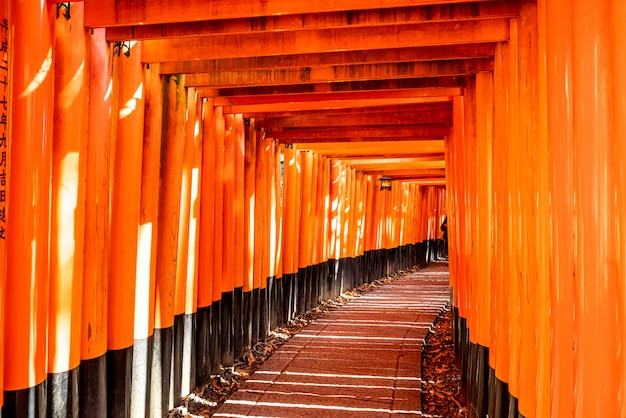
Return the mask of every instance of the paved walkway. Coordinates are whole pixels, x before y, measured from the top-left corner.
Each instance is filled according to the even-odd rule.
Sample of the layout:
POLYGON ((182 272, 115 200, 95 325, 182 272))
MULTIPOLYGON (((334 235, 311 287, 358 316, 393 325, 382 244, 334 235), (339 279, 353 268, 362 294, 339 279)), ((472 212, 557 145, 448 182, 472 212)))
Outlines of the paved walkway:
POLYGON ((358 298, 314 321, 277 350, 225 403, 213 416, 220 417, 373 417, 420 416, 421 385, 420 372, 422 342, 435 318, 449 300, 448 270, 446 265, 436 265, 398 279, 358 298))

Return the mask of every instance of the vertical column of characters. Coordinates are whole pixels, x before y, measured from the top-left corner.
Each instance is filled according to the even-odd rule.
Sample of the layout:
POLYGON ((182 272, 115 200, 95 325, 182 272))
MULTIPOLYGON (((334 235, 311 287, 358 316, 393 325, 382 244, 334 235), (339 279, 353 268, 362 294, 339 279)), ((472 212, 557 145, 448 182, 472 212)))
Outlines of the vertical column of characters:
POLYGON ((53 101, 53 50, 52 46, 53 18, 47 3, 30 0, 13 4, 10 21, 2 21, 2 32, 9 31, 5 45, 10 54, 0 61, 2 77, 7 76, 8 85, 3 85, 0 99, 5 101, 0 107, 0 125, 4 128, 5 138, 12 138, 10 148, 6 145, 0 152, 3 170, 7 175, 7 162, 10 161, 10 178, 6 178, 3 204, 15 227, 11 229, 3 222, 4 232, 0 241, 6 240, 7 258, 6 294, 4 312, 11 320, 6 322, 3 338, 5 356, 3 416, 44 416, 46 406, 45 397, 47 370, 47 336, 50 267, 49 262, 50 189, 52 151, 53 101), (8 201, 8 189, 12 193, 8 201))
MULTIPOLYGON (((8 164, 9 158, 9 141, 8 136, 10 125, 8 114, 9 114, 9 41, 8 18, 0 16, 0 98, 1 96, 0 105, 0 237, 3 246, 6 238, 7 228, 7 213, 6 209, 7 191, 7 178, 9 170, 8 164)), ((0 13, 4 11, 0 9, 0 13)), ((6 14, 8 15, 8 9, 6 14)))
MULTIPOLYGON (((7 260, 6 253, 6 244, 5 239, 7 218, 6 213, 7 183, 8 169, 7 159, 8 145, 8 128, 7 123, 0 125, 0 161, 2 164, 0 167, 0 335, 4 335, 4 298, 7 260)), ((9 42, 8 19, 8 1, 2 0, 0 3, 0 60, 3 68, 0 72, 0 93, 3 97, 2 107, 8 114, 9 104, 7 99, 9 90, 8 87, 9 74, 8 67, 8 52, 9 42)), ((4 399, 3 395, 4 355, 3 345, 0 344, 0 408, 2 408, 4 399)))

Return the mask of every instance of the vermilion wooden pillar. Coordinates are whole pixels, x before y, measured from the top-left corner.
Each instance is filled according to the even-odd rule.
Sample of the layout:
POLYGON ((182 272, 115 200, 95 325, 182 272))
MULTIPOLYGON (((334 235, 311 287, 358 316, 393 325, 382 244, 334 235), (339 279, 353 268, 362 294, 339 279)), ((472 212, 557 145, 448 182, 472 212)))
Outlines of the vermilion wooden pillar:
MULTIPOLYGON (((80 394, 79 410, 95 414, 106 414, 107 409, 106 376, 106 368, 108 300, 108 283, 110 263, 110 222, 109 211, 110 199, 111 117, 110 113, 111 99, 107 92, 111 81, 111 69, 108 45, 105 39, 105 29, 95 29, 88 32, 87 59, 85 65, 85 72, 89 81, 88 139, 87 152, 85 212, 84 266, 82 296, 81 332, 80 394)), ((81 412, 81 416, 86 417, 87 413, 81 412)))
POLYGON ((546 15, 548 107, 548 123, 550 167, 551 235, 550 255, 551 315, 550 323, 552 338, 550 365, 551 416, 574 416, 574 352, 571 348, 574 344, 574 262, 573 235, 574 237, 573 162, 573 116, 572 95, 567 93, 572 91, 572 35, 573 25, 571 0, 544 2, 546 6, 546 15))
POLYGON ((7 115, 11 134, 11 148, 0 151, 11 163, 7 187, 0 195, 6 196, 6 189, 11 191, 7 204, 3 238, 7 246, 7 271, 4 313, 7 318, 3 338, 5 362, 4 377, 4 401, 2 416, 45 416, 45 384, 47 369, 47 342, 49 269, 50 182, 52 154, 53 72, 52 36, 54 13, 50 13, 52 6, 38 1, 12 2, 7 28, 0 28, 6 34, 10 33, 10 78, 13 83, 13 95, 6 91, 11 113, 7 115))
POLYGON ((160 173, 161 179, 160 185, 158 234, 157 248, 154 347, 152 364, 150 408, 153 413, 159 414, 169 410, 171 403, 171 372, 178 369, 180 363, 175 356, 179 354, 173 352, 175 307, 176 299, 176 284, 182 173, 184 155, 184 128, 186 95, 182 80, 175 76, 163 77, 163 123, 161 167, 160 173))
POLYGON ((212 367, 211 359, 214 354, 211 345, 212 318, 215 313, 213 309, 213 295, 214 251, 215 243, 214 239, 215 223, 216 175, 217 171, 216 164, 215 125, 215 109, 213 105, 213 99, 206 99, 202 105, 202 162, 200 188, 199 243, 197 298, 198 311, 196 345, 196 380, 198 385, 209 380, 212 367))
POLYGON ((520 395, 519 377, 520 367, 519 363, 521 338, 520 333, 519 296, 520 288, 518 275, 522 252, 521 247, 521 236, 520 225, 521 211, 519 205, 520 199, 519 192, 521 188, 519 183, 520 163, 519 158, 522 153, 519 148, 518 131, 519 107, 519 70, 518 65, 519 43, 519 22, 517 18, 512 18, 510 22, 510 40, 508 44, 507 78, 509 111, 506 116, 508 120, 509 145, 507 149, 507 159, 509 166, 507 173, 507 183, 506 187, 507 201, 506 215, 509 220, 509 227, 506 244, 508 255, 505 259, 505 275, 507 283, 507 299, 508 317, 510 321, 508 325, 509 355, 509 375, 504 379, 508 384, 509 393, 513 398, 509 404, 509 413, 516 413, 517 409, 516 401, 520 395))
MULTIPOLYGON (((466 158, 463 165, 464 171, 463 180, 464 210, 463 221, 464 228, 462 234, 465 251, 463 255, 465 260, 464 271, 468 285, 468 299, 469 307, 466 317, 470 343, 476 344, 477 333, 479 325, 479 313, 477 307, 478 300, 477 259, 471 255, 476 254, 476 246, 477 242, 474 238, 476 232, 477 208, 476 184, 477 168, 475 163, 476 159, 476 123, 477 99, 476 78, 469 81, 466 93, 467 104, 464 108, 465 118, 464 123, 463 154, 466 158)), ((476 385, 470 380, 469 384, 470 388, 475 389, 476 385)))
POLYGON ((56 19, 55 26, 54 84, 55 88, 54 102, 51 218, 50 239, 50 290, 48 332, 48 412, 53 415, 66 415, 78 409, 78 367, 80 360, 82 296, 85 190, 87 147, 87 115, 88 81, 83 77, 86 55, 86 33, 82 27, 83 15, 83 4, 77 4, 72 11, 72 23, 65 19, 56 19))
MULTIPOLYGON (((233 315, 234 338, 233 345, 234 357, 237 358, 243 353, 243 327, 242 308, 243 304, 244 264, 244 169, 245 147, 246 142, 244 121, 242 113, 234 115, 233 137, 234 141, 234 164, 233 168, 234 184, 234 202, 233 206, 234 214, 234 228, 231 232, 234 236, 234 267, 233 274, 234 284, 233 315)), ((250 123, 248 118, 246 123, 250 123)))
POLYGON ((586 0, 572 1, 572 17, 577 26, 573 33, 572 75, 573 99, 573 172, 575 207, 575 330, 574 372, 575 416, 619 416, 616 399, 618 399, 617 362, 618 345, 615 337, 617 330, 617 309, 616 232, 615 224, 616 214, 614 177, 609 163, 614 156, 614 139, 613 117, 624 118, 613 111, 613 52, 611 41, 613 35, 611 30, 612 10, 610 2, 594 2, 586 0))
POLYGON ((299 255, 297 267, 298 267, 297 314, 303 314, 308 306, 306 302, 308 297, 309 277, 307 268, 310 264, 310 243, 311 239, 310 232, 312 188, 316 186, 312 184, 313 164, 313 154, 309 151, 300 151, 301 159, 301 173, 302 171, 301 191, 297 197, 300 202, 300 217, 298 218, 299 238, 299 255))
POLYGON ((263 338, 270 330, 274 321, 271 312, 279 302, 272 299, 272 295, 275 291, 274 287, 275 283, 268 282, 267 269, 265 264, 266 252, 269 247, 269 239, 267 225, 269 211, 268 188, 268 179, 269 175, 267 140, 260 132, 256 137, 256 152, 255 156, 256 162, 254 177, 255 195, 254 232, 254 264, 253 269, 254 281, 259 290, 257 294, 257 304, 255 308, 258 318, 255 322, 256 334, 257 338, 263 338))
MULTIPOLYGON (((276 290, 273 294, 273 309, 276 316, 276 323, 283 323, 284 319, 283 314, 282 292, 283 276, 283 262, 282 264, 283 250, 282 244, 283 236, 283 208, 282 204, 283 180, 284 148, 282 145, 278 145, 276 140, 268 138, 271 143, 272 152, 270 156, 271 165, 270 184, 270 207, 271 213, 269 238, 270 246, 270 271, 272 272, 276 286, 276 290)), ((260 282, 261 287, 266 286, 270 283, 260 282)), ((258 135, 265 135, 265 131, 259 131, 258 135)))
POLYGON ((162 83, 158 63, 144 67, 144 78, 145 98, 141 185, 138 240, 137 245, 137 258, 135 296, 134 342, 133 353, 133 389, 131 401, 131 416, 142 416, 148 414, 147 407, 150 401, 150 381, 152 366, 152 355, 154 338, 156 265, 157 261, 158 216, 162 133, 163 105, 162 83))
POLYGON ((185 338, 190 338, 191 326, 191 317, 186 318, 187 300, 193 298, 193 281, 188 283, 190 232, 190 218, 192 187, 192 179, 195 160, 195 142, 194 127, 196 102, 195 98, 196 94, 194 88, 184 88, 183 92, 185 99, 182 109, 183 119, 182 123, 183 147, 183 155, 181 169, 177 251, 176 264, 175 295, 174 322, 173 335, 174 340, 172 388, 171 397, 175 405, 181 397, 189 393, 189 391, 183 392, 182 386, 189 387, 189 368, 187 373, 183 372, 183 361, 189 366, 189 356, 192 355, 189 343, 185 352, 185 338))
POLYGON ((510 372, 509 367, 509 308, 508 297, 509 287, 507 277, 510 259, 509 255, 510 229, 508 184, 509 156, 509 115, 507 110, 509 94, 509 70, 508 44, 504 43, 496 46, 496 53, 494 67, 494 132, 492 152, 492 188, 493 220, 491 229, 493 248, 491 271, 492 276, 491 289, 491 317, 498 320, 491 320, 491 345, 489 355, 489 363, 491 367, 489 402, 489 414, 495 416, 504 414, 508 408, 508 381, 510 372))
POLYGON ((327 169, 328 165, 328 158, 320 155, 318 159, 318 175, 320 179, 318 182, 318 190, 316 210, 317 214, 315 228, 316 236, 314 246, 314 250, 315 262, 318 267, 317 278, 317 285, 315 305, 325 299, 324 296, 326 289, 328 273, 328 259, 325 251, 326 245, 328 212, 327 214, 328 196, 328 189, 330 185, 329 173, 327 169))
MULTIPOLYGON (((466 271, 466 250, 465 225, 467 220, 465 214, 464 200, 462 195, 464 184, 462 180, 466 177, 464 173, 464 161, 462 157, 464 153, 463 145, 465 140, 464 119, 463 115, 464 113, 465 102, 463 97, 460 96, 453 99, 453 125, 454 127, 453 138, 455 150, 455 158, 454 165, 456 173, 456 180, 458 188, 457 197, 457 213, 455 217, 457 226, 455 235, 457 240, 456 250, 457 260, 455 276, 455 280, 457 284, 459 297, 458 304, 459 313, 462 318, 467 318, 468 314, 468 291, 469 289, 466 271)), ((421 239, 426 239, 423 235, 421 239)), ((423 187, 421 187, 423 196, 423 187)))
POLYGON ((143 77, 141 58, 141 43, 131 45, 129 57, 122 53, 113 57, 112 115, 112 164, 113 168, 111 187, 111 250, 108 295, 108 352, 107 356, 108 404, 109 414, 128 414, 130 410, 131 382, 134 334, 135 296, 141 179, 141 174, 144 110, 143 77))
POLYGON ((331 281, 330 286, 332 294, 335 294, 337 280, 339 253, 339 247, 340 227, 339 222, 340 216, 339 187, 340 177, 340 164, 338 160, 330 160, 330 187, 329 194, 330 206, 329 213, 328 250, 330 265, 330 273, 331 281))
POLYGON ((226 232, 224 226, 224 209, 225 193, 224 180, 227 175, 225 168, 225 121, 222 107, 216 107, 213 137, 212 141, 215 146, 215 172, 214 230, 213 277, 213 299, 214 311, 212 329, 212 339, 211 346, 215 354, 212 358, 212 371, 217 372, 222 361, 222 349, 221 344, 222 336, 224 331, 221 326, 222 316, 222 294, 226 287, 223 281, 223 275, 224 271, 223 258, 225 250, 224 243, 224 235, 226 232))
POLYGON ((222 365, 227 367, 232 365, 234 361, 234 333, 233 308, 235 264, 235 215, 234 211, 236 195, 235 174, 235 148, 236 138, 233 114, 224 115, 225 128, 224 133, 223 188, 224 192, 223 205, 223 233, 222 238, 223 248, 221 284, 222 288, 221 302, 222 306, 221 327, 221 351, 222 365))
POLYGON ((174 329, 175 347, 175 360, 181 363, 175 367, 175 373, 180 373, 180 377, 174 376, 175 383, 173 397, 175 404, 182 397, 190 393, 195 388, 195 339, 197 300, 197 272, 199 189, 200 185, 202 149, 201 134, 201 110, 202 102, 193 88, 186 88, 186 103, 183 109, 185 114, 184 125, 184 135, 185 139, 181 188, 178 252, 177 263, 175 321, 174 329))
POLYGON ((245 145, 244 156, 244 240, 243 244, 244 250, 243 273, 243 290, 247 299, 243 304, 244 314, 243 345, 252 346, 253 325, 254 317, 257 317, 255 337, 257 336, 258 330, 258 314, 255 312, 257 291, 255 291, 254 275, 255 243, 255 212, 256 206, 255 183, 256 158, 257 142, 257 132, 254 128, 254 121, 251 121, 251 126, 246 129, 246 136, 249 138, 245 145))
POLYGON ((282 174, 283 161, 283 147, 278 144, 276 140, 269 138, 272 142, 271 148, 273 149, 273 153, 270 157, 273 162, 271 176, 271 200, 272 214, 270 230, 270 236, 271 248, 273 252, 273 260, 269 262, 274 266, 272 270, 278 280, 283 276, 282 264, 282 227, 283 223, 282 190, 282 174))
POLYGON ((618 405, 618 416, 626 416, 626 353, 623 349, 626 345, 626 282, 626 222, 626 166, 620 156, 626 155, 626 142, 622 139, 626 137, 626 110, 626 44, 623 34, 623 29, 626 24, 626 3, 615 0, 611 2, 612 8, 611 36, 613 57, 613 103, 615 116, 613 120, 613 142, 615 149, 611 163, 613 170, 613 175, 616 180, 617 197, 616 206, 619 239, 616 243, 618 268, 618 303, 619 308, 618 315, 619 345, 622 349, 620 353, 618 375, 619 382, 618 405))
POLYGON ((271 299, 272 293, 269 288, 269 284, 273 279, 274 283, 279 276, 276 264, 276 252, 280 237, 275 234, 277 234, 280 200, 280 162, 277 163, 276 157, 280 158, 277 152, 277 145, 275 140, 264 135, 264 147, 266 154, 264 163, 267 167, 264 180, 266 190, 265 195, 267 200, 266 209, 266 220, 263 224, 265 239, 265 252, 262 258, 262 269, 266 272, 262 276, 261 284, 267 288, 265 291, 268 296, 268 330, 273 329, 269 320, 270 316, 275 314, 271 299))
POLYGON ((294 242, 294 232, 295 224, 294 216, 295 207, 293 201, 295 190, 295 180, 292 173, 295 169, 295 151, 290 147, 284 147, 284 163, 283 186, 283 208, 284 212, 283 219, 282 255, 283 267, 283 274, 294 274, 293 256, 294 242))
POLYGON ((472 280, 476 288, 475 301, 475 329, 470 329, 470 341, 476 344, 474 369, 475 381, 470 383, 474 386, 474 401, 478 415, 485 415, 487 406, 482 400, 486 398, 489 371, 488 364, 489 350, 491 346, 491 322, 490 311, 492 274, 491 270, 492 206, 492 165, 493 123, 493 77, 491 73, 477 73, 475 85, 476 90, 475 99, 475 163, 471 162, 474 167, 474 185, 475 203, 472 208, 474 220, 473 224, 474 248, 471 259, 473 276, 472 280))

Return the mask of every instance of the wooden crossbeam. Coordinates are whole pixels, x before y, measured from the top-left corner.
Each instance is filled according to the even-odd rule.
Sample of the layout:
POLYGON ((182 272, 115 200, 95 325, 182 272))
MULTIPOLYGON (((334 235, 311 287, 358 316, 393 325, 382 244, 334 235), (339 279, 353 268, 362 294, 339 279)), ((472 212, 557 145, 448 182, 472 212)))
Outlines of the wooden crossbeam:
POLYGON ((324 141, 349 137, 354 137, 358 138, 367 137, 372 138, 381 137, 421 138, 442 137, 449 134, 449 128, 438 125, 419 125, 411 126, 403 125, 401 126, 374 127, 356 126, 348 126, 342 129, 338 129, 335 127, 328 129, 310 128, 286 130, 273 129, 266 132, 266 137, 283 140, 315 140, 324 141))
POLYGON ((368 63, 373 64, 391 62, 410 62, 494 57, 496 46, 492 43, 479 43, 477 44, 450 45, 445 48, 434 46, 385 49, 331 52, 314 54, 302 54, 275 56, 259 56, 239 58, 183 61, 162 63, 160 67, 161 74, 177 74, 246 71, 264 69, 309 67, 360 64, 368 63))
MULTIPOLYGON (((435 163, 439 164, 444 158, 444 154, 431 154, 418 157, 413 156, 403 157, 397 157, 381 159, 373 157, 349 158, 341 159, 342 163, 348 165, 355 167, 392 165, 399 164, 417 164, 424 163, 426 164, 435 163)), ((443 166, 439 167, 428 167, 424 166, 424 168, 444 168, 443 166)))
POLYGON ((366 170, 359 170, 365 172, 368 174, 376 174, 381 175, 381 174, 389 176, 395 179, 412 177, 413 178, 431 179, 436 178, 445 178, 445 169, 441 168, 421 169, 402 169, 394 170, 392 166, 388 166, 386 170, 374 170, 370 171, 366 170))
POLYGON ((438 141, 402 141, 398 142, 390 141, 382 141, 363 143, 349 143, 333 144, 325 143, 303 144, 293 144, 298 149, 307 149, 325 155, 336 158, 347 157, 353 158, 367 156, 377 156, 383 158, 387 158, 395 156, 400 156, 408 154, 422 154, 440 153, 444 152, 444 140, 438 141))
POLYGON ((383 175, 391 177, 396 181, 401 180, 445 180, 445 169, 410 169, 394 170, 392 166, 388 166, 388 168, 383 170, 358 170, 365 174, 378 175, 383 175))
POLYGON ((445 186, 446 184, 445 178, 433 179, 415 179, 410 177, 406 177, 408 178, 402 179, 403 182, 412 183, 423 186, 445 186))
POLYGON ((111 42, 115 41, 138 40, 172 37, 204 36, 247 33, 254 32, 289 31, 307 29, 326 29, 330 28, 412 24, 430 21, 439 21, 494 18, 499 17, 513 17, 519 14, 517 3, 508 1, 493 1, 486 3, 472 3, 457 5, 453 7, 437 5, 427 6, 404 7, 392 9, 366 10, 357 10, 334 12, 238 18, 224 20, 192 21, 173 23, 132 25, 108 28, 106 32, 107 41, 111 42))
POLYGON ((283 94, 274 94, 251 96, 237 96, 215 97, 215 106, 222 106, 226 108, 233 106, 258 105, 266 104, 287 103, 297 103, 319 101, 327 102, 331 101, 345 101, 365 99, 418 98, 428 98, 432 101, 442 97, 448 99, 453 96, 459 96, 463 94, 463 89, 455 87, 435 87, 431 88, 423 88, 373 91, 355 91, 324 93, 283 94))
POLYGON ((224 114, 236 113, 241 113, 248 118, 260 118, 273 116, 288 116, 291 114, 319 113, 324 111, 335 110, 340 111, 347 108, 358 109, 372 108, 371 106, 383 107, 389 105, 416 104, 426 103, 431 104, 435 102, 447 103, 451 102, 449 97, 424 98, 418 97, 416 98, 405 98, 373 99, 321 101, 290 103, 278 103, 270 104, 230 106, 224 108, 224 114))
MULTIPOLYGON (((344 163, 360 171, 369 172, 380 172, 392 170, 409 170, 432 169, 441 169, 445 168, 445 161, 442 160, 438 161, 406 162, 388 162, 384 159, 380 159, 378 163, 362 164, 356 164, 344 163)), ((401 158, 391 158, 392 161, 399 160, 401 158)))
POLYGON ((345 28, 322 30, 306 30, 287 32, 258 33, 235 35, 202 36, 186 38, 174 38, 150 40, 143 41, 142 62, 157 63, 203 59, 216 59, 320 53, 336 51, 415 47, 425 46, 499 42, 509 40, 509 19, 501 19, 478 20, 455 22, 439 22, 397 26, 383 26, 375 28, 345 28))
POLYGON ((228 19, 248 18, 252 17, 334 12, 364 9, 383 9, 393 7, 409 7, 419 5, 430 5, 452 3, 470 3, 476 0, 398 0, 391 3, 387 0, 337 0, 329 2, 282 0, 240 0, 236 1, 226 0, 167 0, 85 0, 85 27, 104 27, 160 24, 175 22, 189 22, 228 19))
POLYGON ((435 141, 442 140, 444 136, 428 137, 413 136, 407 137, 401 137, 382 135, 383 136, 369 137, 357 137, 353 136, 337 137, 321 139, 306 138, 300 139, 276 139, 279 144, 300 144, 321 143, 356 142, 394 141, 412 141, 416 140, 427 141, 435 141))
POLYGON ((267 129, 280 128, 321 127, 331 127, 342 126, 353 127, 358 126, 415 124, 438 125, 442 127, 450 126, 452 118, 452 112, 448 110, 434 110, 432 111, 426 111, 410 113, 390 114, 376 114, 361 116, 346 115, 298 116, 270 119, 256 119, 256 126, 267 129))
POLYGON ((202 97, 225 97, 248 96, 273 96, 318 93, 372 92, 381 91, 402 90, 432 88, 458 88, 467 86, 467 77, 428 77, 422 78, 377 80, 342 82, 290 85, 210 89, 198 89, 198 94, 202 97))
POLYGON ((378 103, 364 103, 364 106, 359 106, 360 101, 355 101, 351 103, 345 102, 339 102, 343 105, 338 107, 329 106, 311 109, 305 111, 290 109, 283 111, 262 112, 250 113, 245 114, 244 117, 253 118, 281 117, 292 116, 311 115, 315 114, 320 115, 343 114, 357 114, 413 112, 426 110, 445 109, 452 109, 452 102, 446 99, 438 99, 431 101, 422 101, 415 103, 404 104, 391 101, 394 99, 384 99, 391 102, 383 105, 378 105, 378 103))
POLYGON ((329 82, 378 79, 453 76, 467 75, 493 70, 493 59, 489 58, 482 59, 397 63, 355 65, 346 65, 323 67, 264 70, 233 72, 224 72, 193 74, 188 74, 185 79, 186 86, 199 88, 204 87, 234 87, 268 85, 276 85, 329 82))

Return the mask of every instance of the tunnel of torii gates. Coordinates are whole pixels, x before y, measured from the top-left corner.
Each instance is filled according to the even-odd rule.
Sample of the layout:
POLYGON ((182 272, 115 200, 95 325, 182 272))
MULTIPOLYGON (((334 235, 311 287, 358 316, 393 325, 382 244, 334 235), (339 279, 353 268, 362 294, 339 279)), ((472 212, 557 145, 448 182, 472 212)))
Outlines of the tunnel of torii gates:
POLYGON ((578 417, 626 417, 626 35, 626 2, 619 0, 458 1, 338 0, 331 2, 267 0, 164 1, 89 0, 69 3, 0 0, 0 336, 1 417, 80 416, 165 416, 170 407, 278 325, 345 290, 401 269, 435 260, 443 250, 440 224, 447 215, 455 346, 471 416, 578 417), (381 176, 392 177, 391 190, 381 189, 381 176))

